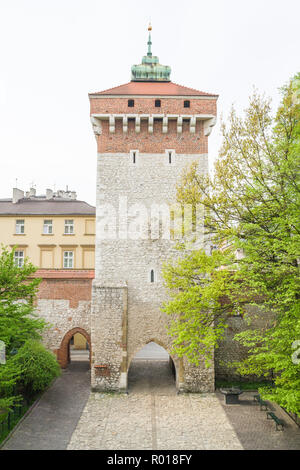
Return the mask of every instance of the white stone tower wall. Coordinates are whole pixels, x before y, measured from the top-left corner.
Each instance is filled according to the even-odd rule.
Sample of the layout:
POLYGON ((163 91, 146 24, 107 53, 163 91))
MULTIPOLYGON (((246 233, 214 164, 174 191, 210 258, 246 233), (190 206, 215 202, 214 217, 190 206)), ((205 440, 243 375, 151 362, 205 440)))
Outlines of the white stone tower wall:
MULTIPOLYGON (((152 340, 163 346, 169 352, 171 348, 171 339, 167 332, 167 319, 165 314, 161 312, 161 305, 167 298, 167 293, 164 287, 161 272, 162 263, 172 257, 179 256, 173 240, 152 239, 150 233, 147 234, 149 238, 145 240, 120 239, 119 234, 120 225, 119 210, 120 198, 126 199, 128 211, 135 204, 143 204, 149 215, 152 204, 170 204, 176 201, 176 186, 184 168, 197 160, 200 172, 206 173, 208 169, 208 154, 191 154, 173 155, 171 165, 167 153, 140 154, 136 153, 136 163, 132 163, 132 153, 98 154, 97 187, 97 208, 96 267, 94 286, 94 304, 92 321, 93 361, 95 365, 107 366, 109 373, 96 377, 93 370, 93 389, 125 389, 127 384, 127 373, 132 359, 139 349, 152 340), (116 220, 116 239, 103 240, 103 213, 101 208, 108 204, 115 208, 110 212, 111 221, 116 220), (128 290, 128 301, 125 310, 120 307, 128 290), (150 269, 154 270, 155 282, 150 282, 150 269), (107 288, 114 292, 113 297, 109 296, 107 288), (106 296, 102 293, 105 285, 106 296), (116 373, 121 366, 120 374, 116 373)), ((174 357, 177 375, 177 388, 183 390, 206 391, 213 387, 213 370, 202 369, 202 375, 189 364, 174 357)), ((129 217, 129 224, 134 219, 129 217)))

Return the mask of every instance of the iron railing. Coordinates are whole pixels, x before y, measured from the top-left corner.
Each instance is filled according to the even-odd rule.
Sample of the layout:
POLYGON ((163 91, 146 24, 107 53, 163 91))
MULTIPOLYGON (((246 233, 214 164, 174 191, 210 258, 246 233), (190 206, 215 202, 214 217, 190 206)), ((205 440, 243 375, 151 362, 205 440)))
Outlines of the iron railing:
POLYGON ((0 443, 9 433, 15 426, 23 415, 24 415, 28 408, 28 404, 26 400, 21 401, 17 406, 12 407, 11 411, 7 412, 2 415, 0 413, 0 443))

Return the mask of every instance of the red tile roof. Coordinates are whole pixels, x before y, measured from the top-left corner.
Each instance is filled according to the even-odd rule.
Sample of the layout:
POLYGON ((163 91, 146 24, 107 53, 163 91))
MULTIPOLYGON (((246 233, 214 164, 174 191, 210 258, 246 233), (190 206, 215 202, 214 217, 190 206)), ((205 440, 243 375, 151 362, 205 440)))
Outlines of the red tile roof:
POLYGON ((207 93, 183 86, 177 84, 172 82, 137 82, 131 81, 129 83, 105 90, 100 92, 90 93, 90 95, 160 95, 193 96, 205 96, 216 97, 219 95, 207 93))

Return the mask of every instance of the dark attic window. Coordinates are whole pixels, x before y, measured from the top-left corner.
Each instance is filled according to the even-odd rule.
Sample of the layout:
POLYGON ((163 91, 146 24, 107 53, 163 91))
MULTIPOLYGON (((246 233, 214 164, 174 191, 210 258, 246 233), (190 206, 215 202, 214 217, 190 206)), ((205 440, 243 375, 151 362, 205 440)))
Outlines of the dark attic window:
POLYGON ((133 99, 129 99, 128 102, 128 107, 134 107, 134 100, 133 99))
POLYGON ((161 100, 157 99, 155 101, 155 107, 161 107, 161 100))
POLYGON ((184 101, 184 108, 190 108, 190 102, 191 101, 188 100, 184 101))

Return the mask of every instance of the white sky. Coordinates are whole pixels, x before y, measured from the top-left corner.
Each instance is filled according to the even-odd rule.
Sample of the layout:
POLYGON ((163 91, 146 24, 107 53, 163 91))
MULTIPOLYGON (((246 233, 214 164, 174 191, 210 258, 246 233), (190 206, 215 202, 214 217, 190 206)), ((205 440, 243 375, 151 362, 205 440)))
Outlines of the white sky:
MULTIPOLYGON (((147 28, 150 17, 152 24, 152 50, 162 64, 172 66, 171 80, 182 85, 219 94, 218 113, 225 118, 234 102, 240 111, 245 108, 254 85, 273 98, 275 106, 279 100, 278 88, 300 69, 300 0, 294 0, 150 0, 0 0, 0 198, 10 197, 17 178, 19 189, 28 190, 33 181, 39 194, 44 194, 46 188, 69 189, 77 191, 78 198, 95 205, 96 144, 90 123, 88 93, 103 90, 130 81, 130 65, 139 63, 147 50, 147 28)), ((217 125, 209 139, 209 151, 211 162, 216 157, 221 141, 217 125)))

